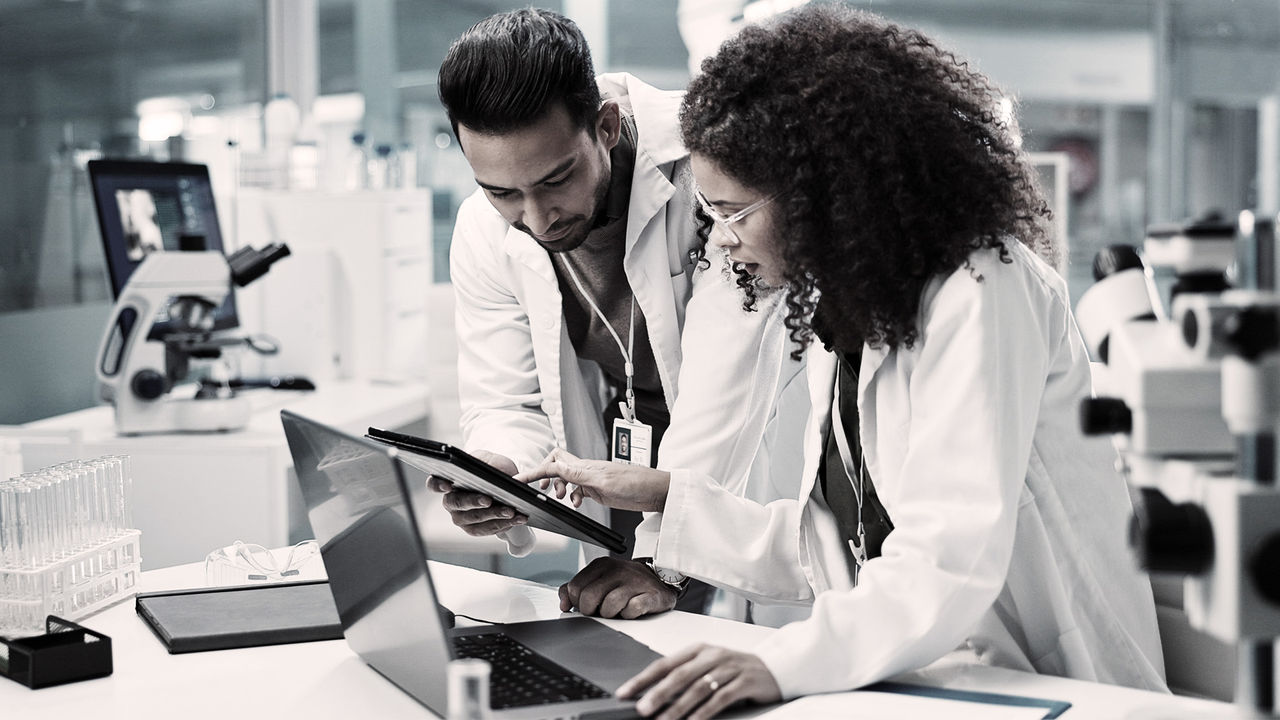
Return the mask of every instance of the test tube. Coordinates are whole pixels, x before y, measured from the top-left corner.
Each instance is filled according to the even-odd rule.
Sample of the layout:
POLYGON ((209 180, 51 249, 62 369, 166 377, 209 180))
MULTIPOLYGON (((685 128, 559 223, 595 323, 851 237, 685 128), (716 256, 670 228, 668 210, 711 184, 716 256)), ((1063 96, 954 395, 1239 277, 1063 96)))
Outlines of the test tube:
POLYGON ((16 516, 14 525, 16 536, 16 545, 19 557, 19 566, 25 568, 34 567, 34 549, 31 537, 30 517, 31 513, 30 490, 21 479, 15 485, 15 500, 16 516))
POLYGON ((119 464, 121 483, 122 525, 124 530, 133 529, 132 504, 133 498, 132 473, 130 456, 125 455, 114 456, 119 464))
POLYGON ((97 472, 101 486, 100 503, 100 514, 102 525, 100 541, 102 541, 115 536, 117 528, 116 524, 115 489, 110 460, 104 458, 98 458, 93 463, 97 472))
POLYGON ((53 543, 52 535, 53 527, 50 497, 50 487, 40 472, 33 472, 28 474, 28 482, 32 489, 35 502, 35 534, 37 542, 37 553, 36 566, 40 567, 48 562, 52 553, 53 543))
POLYGON ((18 567, 16 539, 16 500, 13 479, 0 481, 0 567, 9 568, 18 567))
POLYGON ((126 506, 124 482, 124 465, 120 456, 109 456, 104 459, 108 470, 109 484, 111 495, 111 507, 113 535, 118 536, 128 528, 125 518, 126 512, 126 506))
POLYGON ((89 479, 90 486, 89 501, 89 525, 90 529, 89 540, 90 546, 95 545, 102 541, 104 521, 102 514, 103 488, 103 481, 101 469, 97 464, 88 460, 85 464, 86 473, 89 479))
POLYGON ((492 716, 489 700, 489 692, 491 669, 489 662, 479 659, 457 659, 449 662, 447 666, 447 720, 484 720, 492 716))
POLYGON ((74 553, 74 546, 73 529, 75 518, 75 511, 70 484, 68 480, 70 468, 64 463, 57 466, 51 471, 56 483, 56 499, 58 523, 58 556, 63 559, 74 553))
POLYGON ((47 562, 52 543, 50 536, 51 524, 47 490, 38 473, 27 473, 26 482, 31 491, 32 503, 32 533, 35 545, 34 560, 34 567, 41 567, 47 562))
POLYGON ((77 463, 69 466, 67 470, 67 474, 72 503, 72 524, 73 546, 77 552, 88 544, 88 516, 87 481, 85 469, 77 463))
POLYGON ((106 474, 100 461, 94 460, 89 460, 83 463, 90 472, 93 485, 93 490, 90 521, 92 529, 90 544, 99 544, 106 535, 106 515, 104 511, 106 504, 106 474))
POLYGON ((84 476, 88 481, 88 492, 86 497, 88 509, 88 544, 97 544, 102 538, 102 480, 96 467, 91 460, 84 463, 84 476))

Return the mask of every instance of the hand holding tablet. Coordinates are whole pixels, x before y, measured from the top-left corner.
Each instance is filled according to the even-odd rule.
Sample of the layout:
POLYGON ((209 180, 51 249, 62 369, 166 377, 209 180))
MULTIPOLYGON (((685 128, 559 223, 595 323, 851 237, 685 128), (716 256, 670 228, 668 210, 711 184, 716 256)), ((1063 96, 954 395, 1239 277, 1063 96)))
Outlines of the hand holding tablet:
POLYGON ((601 546, 613 552, 623 552, 626 544, 621 534, 542 493, 476 457, 450 445, 406 434, 370 427, 366 436, 403 451, 400 456, 404 462, 454 486, 487 496, 526 516, 528 526, 545 530, 601 546))

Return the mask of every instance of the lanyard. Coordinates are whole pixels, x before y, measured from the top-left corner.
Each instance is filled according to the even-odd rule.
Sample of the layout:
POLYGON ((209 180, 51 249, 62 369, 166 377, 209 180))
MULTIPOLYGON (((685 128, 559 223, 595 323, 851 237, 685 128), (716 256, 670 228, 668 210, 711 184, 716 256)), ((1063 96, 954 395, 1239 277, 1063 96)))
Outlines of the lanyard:
POLYGON ((633 388, 634 368, 632 357, 634 338, 634 324, 635 294, 631 292, 628 344, 624 347, 619 336, 597 305, 592 296, 582 284, 566 256, 564 266, 579 291, 602 322, 617 344, 623 356, 626 387, 624 413, 625 419, 629 422, 635 422, 635 400, 633 388))
MULTIPOLYGON (((841 364, 837 362, 835 391, 831 411, 832 429, 841 458, 843 470, 854 492, 857 505, 857 519, 856 538, 850 539, 848 543, 859 571, 868 558, 865 531, 862 516, 865 474, 865 455, 860 455, 860 462, 857 468, 857 482, 854 481, 854 465, 840 410, 840 386, 841 364)), ((854 583, 858 582, 855 574, 854 583)))

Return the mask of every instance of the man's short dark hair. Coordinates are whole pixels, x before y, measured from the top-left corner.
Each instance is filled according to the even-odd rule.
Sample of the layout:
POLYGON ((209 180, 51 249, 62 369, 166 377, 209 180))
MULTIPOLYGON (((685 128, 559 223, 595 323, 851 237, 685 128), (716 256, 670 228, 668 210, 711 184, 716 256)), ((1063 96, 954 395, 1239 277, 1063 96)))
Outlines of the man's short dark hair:
POLYGON ((574 124, 590 132, 601 102, 587 42, 576 24, 562 15, 543 9, 527 8, 491 16, 474 25, 452 44, 439 70, 438 91, 456 136, 460 124, 478 133, 503 134, 526 127, 541 119, 557 103, 562 103, 574 124))

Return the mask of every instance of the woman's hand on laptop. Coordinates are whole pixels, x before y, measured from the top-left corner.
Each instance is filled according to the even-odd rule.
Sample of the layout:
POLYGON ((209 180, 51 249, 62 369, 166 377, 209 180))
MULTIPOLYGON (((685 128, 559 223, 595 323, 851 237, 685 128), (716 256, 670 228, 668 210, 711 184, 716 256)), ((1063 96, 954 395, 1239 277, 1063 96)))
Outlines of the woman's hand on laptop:
MULTIPOLYGON (((498 503, 487 495, 454 488, 453 484, 444 479, 432 476, 427 479, 428 487, 433 491, 443 493, 442 503, 456 525, 468 534, 477 537, 497 534, 526 523, 528 518, 508 506, 498 503)), ((514 462, 502 455, 482 450, 472 450, 471 455, 509 475, 514 475, 517 469, 514 462)))
POLYGON ((636 706, 637 711, 646 717, 661 713, 660 718, 711 718, 730 706, 744 700, 762 704, 772 703, 781 699, 781 691, 773 675, 757 655, 714 646, 696 645, 671 656, 659 659, 618 688, 618 697, 633 697, 644 691, 636 706))
POLYGON ((539 482, 541 488, 545 489, 554 483, 557 498, 564 498, 568 492, 574 507, 580 506, 583 498, 587 497, 608 507, 629 510, 660 512, 664 507, 670 480, 668 472, 637 465, 631 465, 609 461, 581 459, 562 449, 556 449, 537 467, 517 475, 515 479, 526 483, 539 482))

